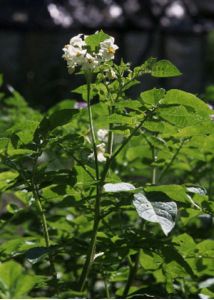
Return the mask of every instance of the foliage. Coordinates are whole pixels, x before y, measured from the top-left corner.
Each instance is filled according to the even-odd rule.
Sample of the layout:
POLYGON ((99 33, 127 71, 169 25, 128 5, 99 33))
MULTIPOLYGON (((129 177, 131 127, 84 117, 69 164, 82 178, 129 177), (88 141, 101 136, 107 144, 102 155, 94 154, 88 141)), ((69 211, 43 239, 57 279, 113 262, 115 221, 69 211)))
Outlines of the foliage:
MULTIPOLYGON (((85 76, 86 84, 77 88, 74 92, 80 94, 86 103, 81 110, 75 101, 67 99, 57 104, 44 114, 30 108, 18 92, 11 89, 10 95, 1 93, 0 128, 0 187, 1 197, 0 298, 43 297, 78 298, 193 298, 213 297, 213 260, 214 256, 213 225, 213 199, 214 125, 208 105, 192 94, 179 90, 154 89, 142 92, 135 98, 131 99, 131 91, 145 74, 157 77, 179 76, 180 72, 169 61, 150 59, 140 66, 133 69, 122 61, 116 65, 112 59, 96 65, 93 69, 81 70, 78 76, 85 76)), ((100 32, 85 39, 91 52, 110 36, 100 32)))

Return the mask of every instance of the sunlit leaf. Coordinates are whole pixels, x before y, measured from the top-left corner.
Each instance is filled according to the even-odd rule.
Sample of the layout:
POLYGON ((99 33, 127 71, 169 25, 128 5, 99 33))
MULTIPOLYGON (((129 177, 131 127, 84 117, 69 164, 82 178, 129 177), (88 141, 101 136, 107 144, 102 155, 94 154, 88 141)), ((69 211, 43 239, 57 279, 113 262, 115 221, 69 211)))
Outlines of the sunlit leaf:
POLYGON ((175 224, 175 221, 177 213, 177 206, 175 202, 150 202, 146 197, 146 196, 141 193, 139 193, 134 195, 134 199, 133 203, 140 217, 146 220, 151 222, 158 223, 163 231, 165 235, 168 235, 169 233, 173 228, 175 224))
POLYGON ((111 192, 109 193, 116 192, 123 192, 133 190, 136 188, 132 185, 133 184, 122 182, 118 183, 108 183, 103 186, 105 192, 111 192))

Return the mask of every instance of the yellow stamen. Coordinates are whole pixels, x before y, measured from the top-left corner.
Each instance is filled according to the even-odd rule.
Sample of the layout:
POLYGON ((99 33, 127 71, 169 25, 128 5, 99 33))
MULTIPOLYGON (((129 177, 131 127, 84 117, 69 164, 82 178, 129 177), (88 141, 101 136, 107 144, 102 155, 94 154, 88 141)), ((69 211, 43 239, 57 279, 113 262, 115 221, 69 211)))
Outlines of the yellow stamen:
POLYGON ((115 49, 113 47, 109 47, 108 49, 108 53, 111 54, 115 54, 115 49))

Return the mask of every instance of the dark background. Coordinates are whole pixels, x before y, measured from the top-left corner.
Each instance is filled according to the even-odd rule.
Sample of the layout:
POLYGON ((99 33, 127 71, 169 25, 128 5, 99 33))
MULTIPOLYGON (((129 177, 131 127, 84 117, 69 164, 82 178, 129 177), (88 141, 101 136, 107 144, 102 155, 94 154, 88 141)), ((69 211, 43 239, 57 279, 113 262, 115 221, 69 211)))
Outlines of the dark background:
POLYGON ((66 65, 62 58, 62 49, 71 37, 79 33, 91 33, 101 29, 114 36, 119 47, 117 58, 122 57, 133 65, 141 64, 150 56, 171 60, 181 71, 184 75, 178 78, 159 81, 147 77, 143 80, 141 88, 146 89, 158 86, 180 88, 203 96, 205 88, 210 84, 214 83, 214 35, 213 31, 214 25, 214 1, 210 0, 102 0, 95 1, 79 0, 64 0, 60 1, 46 0, 0 0, 0 73, 4 74, 5 82, 11 85, 27 99, 31 105, 44 109, 59 101, 68 97, 73 97, 70 92, 79 83, 81 79, 67 74, 66 65))

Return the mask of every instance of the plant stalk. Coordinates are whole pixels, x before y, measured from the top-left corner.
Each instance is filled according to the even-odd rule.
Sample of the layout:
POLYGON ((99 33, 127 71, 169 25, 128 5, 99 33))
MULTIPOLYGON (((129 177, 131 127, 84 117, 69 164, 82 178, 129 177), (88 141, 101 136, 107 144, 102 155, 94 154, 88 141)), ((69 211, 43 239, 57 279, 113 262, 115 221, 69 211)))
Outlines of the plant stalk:
POLYGON ((58 287, 58 283, 56 271, 54 264, 54 260, 52 255, 50 252, 50 238, 47 223, 46 217, 43 209, 37 185, 35 182, 35 178, 37 162, 40 153, 38 153, 34 161, 32 173, 32 178, 31 182, 32 186, 32 192, 37 205, 38 211, 41 218, 41 220, 45 242, 46 247, 48 251, 48 255, 50 266, 50 271, 53 278, 54 283, 54 287, 57 295, 58 297, 59 292, 58 287))
MULTIPOLYGON (((156 183, 157 179, 156 181, 157 173, 157 168, 158 167, 154 166, 152 172, 152 183, 154 186, 157 182, 156 183)), ((153 158, 153 162, 154 164, 157 160, 156 152, 154 146, 152 146, 152 154, 153 158)))
POLYGON ((173 163, 179 153, 182 148, 184 144, 185 140, 182 140, 178 148, 172 157, 170 161, 162 171, 160 174, 159 179, 158 181, 160 182, 163 178, 173 163))
POLYGON ((94 221, 92 235, 85 263, 83 267, 81 275, 79 281, 79 290, 82 291, 84 290, 86 282, 90 269, 91 265, 93 262, 96 249, 96 240, 100 219, 100 202, 101 188, 101 184, 99 184, 99 168, 97 156, 96 140, 95 135, 93 121, 93 116, 91 107, 90 102, 90 87, 91 89, 90 80, 90 75, 86 76, 87 82, 87 95, 88 113, 90 128, 90 132, 92 140, 93 152, 94 152, 95 166, 97 184, 96 189, 96 197, 94 211, 94 221))
POLYGON ((135 254, 134 258, 134 262, 130 263, 132 264, 129 263, 129 274, 127 282, 123 292, 122 298, 126 299, 128 295, 129 291, 130 288, 133 282, 137 272, 138 268, 140 254, 140 250, 135 254))

